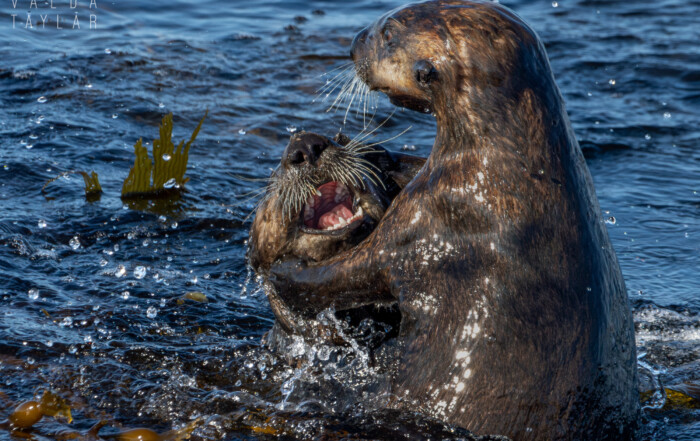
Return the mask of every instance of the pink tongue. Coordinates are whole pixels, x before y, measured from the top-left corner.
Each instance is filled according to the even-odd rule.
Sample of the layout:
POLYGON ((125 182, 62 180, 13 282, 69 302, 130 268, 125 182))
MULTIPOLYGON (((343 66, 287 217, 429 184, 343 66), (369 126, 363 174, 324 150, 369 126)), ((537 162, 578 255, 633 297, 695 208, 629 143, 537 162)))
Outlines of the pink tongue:
POLYGON ((323 229, 337 225, 339 222, 341 217, 345 219, 350 219, 353 215, 351 211, 347 207, 341 203, 337 205, 330 211, 326 213, 321 216, 318 222, 318 228, 323 229))

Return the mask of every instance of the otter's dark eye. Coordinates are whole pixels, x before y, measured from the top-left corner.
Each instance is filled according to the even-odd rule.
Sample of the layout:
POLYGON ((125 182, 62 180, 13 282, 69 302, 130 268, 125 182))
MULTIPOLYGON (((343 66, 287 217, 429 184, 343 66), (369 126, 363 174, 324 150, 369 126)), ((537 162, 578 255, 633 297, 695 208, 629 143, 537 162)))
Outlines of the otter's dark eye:
POLYGON ((383 35, 383 37, 386 42, 390 42, 393 36, 391 31, 389 28, 385 27, 382 33, 383 35))

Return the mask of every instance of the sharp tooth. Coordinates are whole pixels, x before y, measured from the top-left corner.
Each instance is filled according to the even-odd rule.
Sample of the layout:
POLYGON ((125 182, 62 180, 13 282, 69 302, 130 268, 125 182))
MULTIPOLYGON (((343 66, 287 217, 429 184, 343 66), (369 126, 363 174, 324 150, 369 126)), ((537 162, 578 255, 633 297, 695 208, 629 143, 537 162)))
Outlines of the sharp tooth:
POLYGON ((358 209, 356 213, 355 212, 355 216, 360 217, 362 217, 364 215, 362 207, 358 207, 358 209))
POLYGON ((340 219, 339 217, 339 226, 342 227, 346 226, 347 224, 347 220, 341 217, 340 219))
POLYGON ((316 189, 316 195, 319 197, 323 196, 321 195, 323 194, 319 191, 321 190, 316 189))

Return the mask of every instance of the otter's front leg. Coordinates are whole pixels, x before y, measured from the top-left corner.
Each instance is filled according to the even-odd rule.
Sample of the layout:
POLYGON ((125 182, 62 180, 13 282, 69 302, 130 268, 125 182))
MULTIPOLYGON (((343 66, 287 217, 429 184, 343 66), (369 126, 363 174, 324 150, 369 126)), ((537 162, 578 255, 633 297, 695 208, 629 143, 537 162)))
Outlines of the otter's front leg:
POLYGON ((372 254, 371 249, 364 248, 341 254, 332 259, 314 264, 309 264, 299 259, 290 259, 275 263, 270 269, 269 280, 273 285, 281 299, 295 310, 314 315, 324 309, 332 307, 338 310, 353 308, 367 304, 393 300, 386 278, 385 262, 372 254))

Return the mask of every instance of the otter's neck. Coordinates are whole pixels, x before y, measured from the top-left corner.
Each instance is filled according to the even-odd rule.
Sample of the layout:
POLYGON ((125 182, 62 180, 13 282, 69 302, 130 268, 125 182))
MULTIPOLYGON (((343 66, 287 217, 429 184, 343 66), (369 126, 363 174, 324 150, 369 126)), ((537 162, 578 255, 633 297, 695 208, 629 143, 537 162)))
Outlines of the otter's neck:
POLYGON ((488 162, 513 165, 520 164, 526 168, 540 170, 547 167, 556 158, 567 156, 571 142, 560 142, 570 136, 565 130, 563 106, 558 89, 554 86, 536 90, 526 88, 517 93, 505 94, 501 88, 490 88, 463 92, 437 106, 441 110, 436 113, 437 129, 435 144, 430 157, 431 163, 459 160, 466 166, 470 157, 477 158, 485 166, 488 162))

